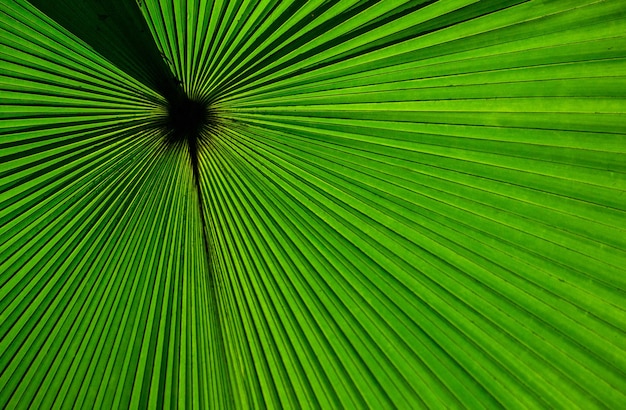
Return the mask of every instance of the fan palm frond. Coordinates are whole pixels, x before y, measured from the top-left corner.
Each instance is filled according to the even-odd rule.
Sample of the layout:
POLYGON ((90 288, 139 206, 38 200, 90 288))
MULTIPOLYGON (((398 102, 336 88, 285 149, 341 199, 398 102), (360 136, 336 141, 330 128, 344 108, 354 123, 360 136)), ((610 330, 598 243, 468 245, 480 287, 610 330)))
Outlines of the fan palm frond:
POLYGON ((619 408, 626 403, 626 193, 626 5, 619 1, 520 0, 370 1, 178 1, 12 0, 1 3, 0 16, 0 408, 263 408, 341 408, 498 407, 619 408))

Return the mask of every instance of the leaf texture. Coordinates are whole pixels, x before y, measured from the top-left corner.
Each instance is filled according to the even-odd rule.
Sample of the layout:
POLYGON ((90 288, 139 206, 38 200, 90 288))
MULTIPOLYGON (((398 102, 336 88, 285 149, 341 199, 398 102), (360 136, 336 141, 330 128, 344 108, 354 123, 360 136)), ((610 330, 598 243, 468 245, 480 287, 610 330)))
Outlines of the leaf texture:
MULTIPOLYGON (((522 0, 370 1, 270 1, 138 0, 133 16, 141 15, 153 42, 132 62, 137 38, 122 45, 124 15, 99 18, 103 35, 100 39, 79 20, 103 15, 98 1, 59 0, 66 8, 76 3, 76 16, 54 15, 36 1, 3 1, 0 16, 0 408, 585 408, 621 408, 626 402, 626 110, 626 5, 619 1, 522 0), (203 130, 197 144, 170 141, 165 123, 172 77, 190 98, 209 104, 216 122, 203 130), (172 72, 159 83, 161 68, 147 66, 157 52, 172 72)), ((125 10, 122 2, 111 1, 112 10, 125 10)))

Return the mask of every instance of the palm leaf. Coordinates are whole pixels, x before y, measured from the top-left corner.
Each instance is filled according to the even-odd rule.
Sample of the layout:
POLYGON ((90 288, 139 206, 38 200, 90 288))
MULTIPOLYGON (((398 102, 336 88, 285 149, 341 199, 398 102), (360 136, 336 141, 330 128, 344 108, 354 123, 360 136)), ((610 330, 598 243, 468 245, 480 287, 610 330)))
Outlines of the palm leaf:
POLYGON ((626 84, 626 6, 620 1, 518 0, 496 1, 177 1, 14 0, 1 3, 0 21, 0 408, 262 408, 339 408, 500 407, 619 408, 626 403, 626 269, 626 117, 624 107, 626 84), (208 110, 197 127, 192 125, 190 100, 208 110))

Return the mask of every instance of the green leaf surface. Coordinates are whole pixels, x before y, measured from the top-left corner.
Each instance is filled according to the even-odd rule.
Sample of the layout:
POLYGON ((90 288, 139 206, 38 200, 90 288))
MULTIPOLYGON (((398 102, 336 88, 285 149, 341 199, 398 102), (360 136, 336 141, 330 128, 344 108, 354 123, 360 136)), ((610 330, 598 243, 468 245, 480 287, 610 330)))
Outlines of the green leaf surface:
POLYGON ((0 408, 375 408, 623 408, 626 401, 626 6, 623 1, 525 0, 496 1, 450 0, 181 1, 3 0, 0 11, 0 408), (193 126, 190 99, 207 108, 202 126, 193 126))

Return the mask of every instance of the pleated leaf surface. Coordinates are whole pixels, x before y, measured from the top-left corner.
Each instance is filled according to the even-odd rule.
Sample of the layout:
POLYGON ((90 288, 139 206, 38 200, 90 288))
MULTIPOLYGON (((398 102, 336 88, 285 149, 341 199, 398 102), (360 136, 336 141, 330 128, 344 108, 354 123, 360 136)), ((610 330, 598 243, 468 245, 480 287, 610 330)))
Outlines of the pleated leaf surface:
MULTIPOLYGON (((520 0, 250 1, 138 0, 128 17, 104 14, 98 1, 57 0, 65 8, 80 3, 73 18, 52 13, 36 1, 3 1, 0 17, 0 408, 23 408, 622 408, 626 402, 626 4, 620 1, 520 0), (216 118, 195 140, 173 141, 165 123, 172 79, 189 98, 206 103, 216 118), (140 15, 143 36, 125 43, 121 40, 140 15), (84 28, 88 18, 97 19, 102 38, 84 28), (135 63, 132 58, 144 37, 152 39, 135 63), (164 68, 150 64, 158 53, 170 72, 160 81, 164 68)), ((112 0, 111 11, 131 6, 112 0)))

